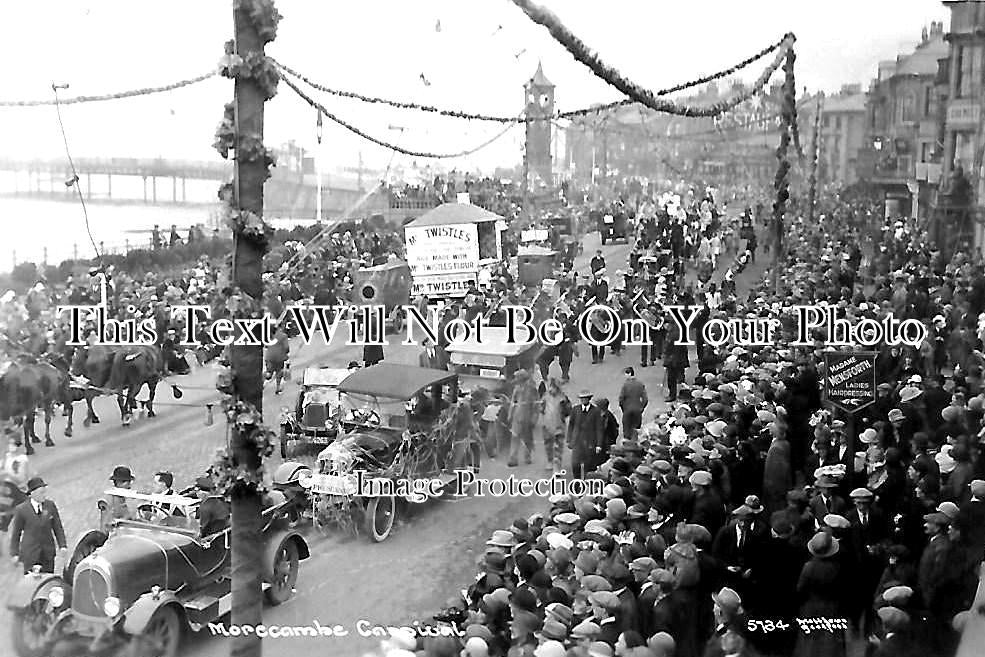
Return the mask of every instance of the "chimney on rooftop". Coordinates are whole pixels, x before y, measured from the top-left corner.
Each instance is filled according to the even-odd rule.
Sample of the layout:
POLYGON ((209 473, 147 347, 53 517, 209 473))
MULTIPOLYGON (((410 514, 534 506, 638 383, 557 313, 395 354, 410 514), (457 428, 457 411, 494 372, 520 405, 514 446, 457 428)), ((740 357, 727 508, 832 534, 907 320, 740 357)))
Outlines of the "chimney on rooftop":
MULTIPOLYGON (((922 30, 921 37, 921 44, 926 44, 928 41, 928 30, 925 25, 922 30)), ((930 24, 932 30, 935 24, 935 23, 930 24)))

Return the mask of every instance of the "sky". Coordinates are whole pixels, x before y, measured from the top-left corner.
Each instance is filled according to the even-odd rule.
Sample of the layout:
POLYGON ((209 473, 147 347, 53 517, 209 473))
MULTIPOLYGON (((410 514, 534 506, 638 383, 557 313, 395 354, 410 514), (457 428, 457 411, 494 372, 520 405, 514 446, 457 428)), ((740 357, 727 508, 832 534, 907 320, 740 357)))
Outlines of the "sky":
MULTIPOLYGON (((523 106, 523 85, 541 61, 547 77, 556 85, 555 107, 564 110, 621 99, 619 93, 597 78, 508 0, 359 0, 355 1, 277 0, 283 21, 267 53, 323 85, 400 100, 497 115, 518 115, 523 106)), ((939 0, 836 0, 814 3, 779 0, 593 0, 542 0, 574 34, 626 77, 650 89, 663 88, 732 66, 792 31, 797 35, 797 87, 834 92, 847 82, 868 85, 880 62, 914 47, 930 21, 948 21, 948 11, 939 0)), ((163 85, 214 70, 232 31, 232 3, 227 0, 103 1, 34 0, 7 3, 4 12, 8 28, 0 45, 0 100, 52 98, 52 82, 71 85, 62 96, 90 95, 163 85)), ((159 157, 188 160, 219 160, 211 145, 224 103, 232 99, 233 81, 214 78, 186 89, 141 98, 62 107, 66 135, 72 157, 159 157)), ((413 150, 448 153, 475 147, 503 129, 499 124, 441 118, 314 93, 326 108, 369 134, 413 150)), ((54 108, 0 108, 0 157, 65 157, 65 151, 54 108)), ((319 157, 324 172, 362 162, 368 168, 428 163, 370 144, 327 120, 319 157)), ((266 105, 265 142, 272 147, 293 140, 314 150, 316 112, 282 83, 277 96, 266 105)), ((513 166, 521 160, 522 129, 515 129, 473 157, 441 161, 443 167, 489 171, 497 165, 513 166)), ((749 82, 756 78, 771 58, 763 58, 740 76, 749 82)))

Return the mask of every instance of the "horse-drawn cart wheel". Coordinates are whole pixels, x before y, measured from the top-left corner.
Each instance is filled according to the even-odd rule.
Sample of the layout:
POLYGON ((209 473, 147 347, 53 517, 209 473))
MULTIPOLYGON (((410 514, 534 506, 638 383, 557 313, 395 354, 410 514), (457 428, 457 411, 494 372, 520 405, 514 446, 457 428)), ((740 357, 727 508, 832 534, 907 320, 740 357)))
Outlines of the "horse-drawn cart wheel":
POLYGON ((373 498, 367 504, 364 516, 364 531, 375 542, 381 542, 387 539, 392 532, 396 516, 396 501, 394 497, 382 496, 373 498))

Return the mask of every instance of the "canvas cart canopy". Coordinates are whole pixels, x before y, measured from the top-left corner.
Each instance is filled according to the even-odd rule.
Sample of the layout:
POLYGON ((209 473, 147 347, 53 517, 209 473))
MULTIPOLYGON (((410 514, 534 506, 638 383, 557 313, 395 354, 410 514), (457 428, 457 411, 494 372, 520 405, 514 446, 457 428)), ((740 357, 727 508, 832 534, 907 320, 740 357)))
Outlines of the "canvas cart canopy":
POLYGON ((459 357, 452 356, 452 362, 486 364, 496 367, 501 367, 505 365, 505 359, 518 356, 534 347, 532 343, 523 343, 518 341, 526 336, 526 331, 518 329, 516 333, 517 342, 507 343, 508 331, 507 327, 489 326, 482 326, 481 342, 474 339, 449 344, 445 349, 451 354, 463 354, 459 357), (487 357, 488 363, 483 363, 480 357, 487 357), (479 357, 480 359, 470 359, 469 356, 479 357))
POLYGON ((344 379, 338 386, 340 392, 348 394, 359 394, 392 399, 409 400, 422 390, 432 385, 449 383, 458 379, 456 374, 443 370, 437 370, 407 365, 382 362, 370 367, 357 370, 344 379))
POLYGON ((415 228, 431 226, 442 226, 458 224, 473 224, 494 221, 505 219, 501 216, 477 206, 463 203, 444 203, 418 217, 404 227, 407 228, 415 228))

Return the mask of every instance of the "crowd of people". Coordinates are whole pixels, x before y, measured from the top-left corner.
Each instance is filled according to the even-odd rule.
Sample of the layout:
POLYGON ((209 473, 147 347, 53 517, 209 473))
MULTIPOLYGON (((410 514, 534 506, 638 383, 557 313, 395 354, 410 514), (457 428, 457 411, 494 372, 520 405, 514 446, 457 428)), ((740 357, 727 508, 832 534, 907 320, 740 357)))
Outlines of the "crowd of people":
MULTIPOLYGON (((744 287, 736 279, 775 234, 761 203, 750 202, 745 214, 725 213, 710 189, 707 193, 639 193, 621 200, 633 208, 634 236, 629 262, 612 274, 600 251, 583 279, 570 267, 559 276, 558 294, 545 310, 568 324, 563 344, 543 349, 532 372, 520 371, 514 396, 481 422, 489 455, 505 450, 511 467, 532 456, 535 427, 539 427, 551 470, 607 481, 602 498, 552 497, 548 510, 494 532, 467 598, 445 611, 465 635, 458 639, 397 640, 389 652, 422 650, 425 655, 575 657, 738 655, 845 655, 852 640, 865 642, 873 655, 953 655, 977 585, 977 569, 985 553, 985 463, 980 446, 985 410, 982 369, 985 332, 985 278, 980 257, 942 251, 913 219, 884 219, 880 204, 854 194, 822 195, 813 222, 799 206, 789 211, 778 261, 783 276, 766 275, 744 287), (787 333, 773 346, 716 348, 701 341, 701 326, 712 318, 773 318, 788 326, 794 304, 830 305, 847 319, 896 317, 924 322, 929 337, 918 347, 884 345, 876 360, 878 395, 876 401, 850 417, 824 403, 820 386, 828 345, 794 348, 787 333), (609 304, 620 318, 644 317, 654 344, 641 348, 615 405, 584 389, 572 400, 563 392, 581 337, 571 321, 593 303, 609 304), (669 303, 697 307, 695 363, 663 309, 669 303), (662 383, 667 408, 654 414, 653 388, 662 383), (656 383, 644 373, 660 361, 666 380, 656 383), (540 375, 539 391, 525 382, 540 375)), ((314 244, 289 243, 280 266, 269 273, 265 306, 275 315, 290 301, 308 297, 318 304, 334 305, 350 293, 356 268, 403 256, 398 232, 341 232, 314 244)), ((226 286, 219 264, 203 261, 180 277, 134 279, 119 271, 110 277, 110 297, 117 312, 158 316, 169 303, 221 303, 226 286)), ((95 301, 95 276, 89 285, 73 282, 56 293, 40 283, 25 298, 5 300, 6 342, 43 354, 59 339, 59 327, 43 323, 56 303, 95 301)), ((461 302, 447 305, 442 320, 496 313, 499 306, 534 302, 505 265, 481 278, 461 302)), ((598 364, 627 350, 618 339, 580 354, 598 364)), ((427 345, 429 363, 447 367, 447 344, 427 345)), ((602 317, 590 329, 602 336, 609 329, 602 317)), ((178 328, 162 317, 161 335, 178 328)))
MULTIPOLYGON (((779 282, 768 271, 742 294, 735 286, 701 282, 690 290, 670 266, 651 287, 624 286, 661 298, 699 305, 705 317, 774 317, 787 324, 793 303, 831 304, 847 319, 895 317, 923 321, 930 337, 918 348, 884 345, 876 360, 878 391, 875 402, 851 416, 823 402, 824 354, 837 348, 818 341, 810 348, 795 348, 781 340, 773 346, 710 350, 699 342, 697 375, 686 384, 687 348, 675 347, 672 326, 662 348, 642 355, 641 367, 662 359, 668 378, 668 409, 653 414, 644 380, 629 366, 619 402, 621 418, 587 389, 570 401, 548 369, 540 419, 549 467, 606 481, 603 497, 552 497, 546 510, 491 533, 474 584, 438 617, 459 627, 459 638, 393 638, 387 654, 565 657, 689 657, 701 655, 845 656, 851 647, 878 656, 954 655, 974 597, 985 548, 985 461, 979 442, 985 433, 982 340, 985 335, 985 280, 980 259, 965 253, 944 254, 912 219, 883 219, 879 203, 845 194, 821 198, 814 223, 800 207, 785 230, 779 282)), ((746 230, 746 249, 734 249, 749 258, 757 249, 746 230)), ((622 348, 614 344, 592 354, 596 361, 622 348)), ((512 425, 505 441, 525 442, 512 425)))

